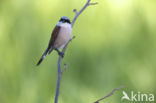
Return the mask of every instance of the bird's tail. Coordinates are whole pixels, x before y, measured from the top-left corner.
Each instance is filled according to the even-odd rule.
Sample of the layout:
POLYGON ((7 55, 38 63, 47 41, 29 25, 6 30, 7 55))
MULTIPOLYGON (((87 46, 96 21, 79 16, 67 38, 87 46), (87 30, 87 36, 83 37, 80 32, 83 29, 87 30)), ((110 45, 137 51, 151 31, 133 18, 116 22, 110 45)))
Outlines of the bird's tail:
POLYGON ((47 54, 49 50, 49 49, 48 47, 38 62, 36 66, 39 66, 47 54))

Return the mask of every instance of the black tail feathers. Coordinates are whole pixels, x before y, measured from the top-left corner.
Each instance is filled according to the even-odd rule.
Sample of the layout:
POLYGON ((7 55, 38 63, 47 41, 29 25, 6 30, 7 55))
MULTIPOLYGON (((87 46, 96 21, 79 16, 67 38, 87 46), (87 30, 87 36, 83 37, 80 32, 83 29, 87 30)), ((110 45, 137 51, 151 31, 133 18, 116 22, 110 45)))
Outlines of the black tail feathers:
POLYGON ((36 66, 39 66, 47 54, 49 50, 48 47, 38 62, 36 66))

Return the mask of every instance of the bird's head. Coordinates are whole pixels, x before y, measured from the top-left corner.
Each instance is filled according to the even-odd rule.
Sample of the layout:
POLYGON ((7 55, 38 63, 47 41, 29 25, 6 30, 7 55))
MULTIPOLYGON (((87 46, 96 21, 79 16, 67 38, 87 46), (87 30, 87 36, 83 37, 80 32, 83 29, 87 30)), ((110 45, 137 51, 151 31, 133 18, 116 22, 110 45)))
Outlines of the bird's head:
POLYGON ((67 23, 71 24, 71 22, 69 18, 65 16, 61 17, 62 18, 58 21, 62 23, 67 23))

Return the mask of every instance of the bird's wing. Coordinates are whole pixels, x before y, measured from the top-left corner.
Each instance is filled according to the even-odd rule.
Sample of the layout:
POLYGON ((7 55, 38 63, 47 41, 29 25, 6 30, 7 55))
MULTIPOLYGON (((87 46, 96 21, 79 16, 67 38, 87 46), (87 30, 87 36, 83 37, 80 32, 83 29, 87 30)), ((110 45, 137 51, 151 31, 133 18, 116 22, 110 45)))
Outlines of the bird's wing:
POLYGON ((51 36, 48 47, 50 50, 51 46, 52 48, 54 44, 57 37, 58 37, 58 33, 59 33, 61 27, 59 26, 55 26, 55 27, 51 35, 51 36))
POLYGON ((38 67, 43 60, 47 54, 48 53, 49 55, 54 48, 53 47, 55 41, 57 37, 61 27, 60 26, 56 26, 53 31, 51 35, 51 36, 48 47, 44 53, 39 61, 38 61, 37 65, 38 67))

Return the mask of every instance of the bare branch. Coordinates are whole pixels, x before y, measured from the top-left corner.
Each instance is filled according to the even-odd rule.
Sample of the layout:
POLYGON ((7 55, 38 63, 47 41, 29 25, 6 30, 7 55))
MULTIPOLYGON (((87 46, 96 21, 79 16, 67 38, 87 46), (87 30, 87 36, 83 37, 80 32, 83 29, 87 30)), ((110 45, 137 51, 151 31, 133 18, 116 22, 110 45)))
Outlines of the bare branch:
MULTIPOLYGON (((62 72, 61 67, 62 56, 59 56, 57 67, 58 67, 58 72, 57 85, 55 98, 55 102, 53 103, 58 103, 58 98, 60 90, 61 79, 62 73, 64 70, 62 72)), ((62 53, 65 53, 65 51, 70 41, 71 42, 75 37, 74 35, 68 42, 65 46, 62 51, 62 53)), ((66 68, 67 70, 67 67, 66 68)))
POLYGON ((95 5, 99 3, 97 2, 93 3, 89 3, 89 5, 95 5))
POLYGON ((90 3, 91 0, 87 0, 86 4, 82 7, 82 8, 78 13, 76 9, 73 10, 76 14, 73 20, 72 21, 71 25, 72 25, 73 28, 75 22, 77 18, 86 8, 87 7, 90 5, 95 5, 99 3, 95 2, 97 3, 90 3))
MULTIPOLYGON (((60 88, 61 80, 62 72, 66 69, 62 70, 61 71, 61 66, 62 56, 59 56, 57 67, 58 67, 58 72, 57 85, 55 98, 55 102, 53 103, 58 103, 58 99, 60 88)), ((91 0, 87 0, 86 4, 82 7, 82 8, 78 13, 76 9, 73 10, 74 13, 75 11, 75 16, 73 20, 72 21, 71 26, 73 27, 74 24, 79 15, 84 11, 86 7, 90 5, 94 5, 98 3, 90 3, 91 0)), ((73 36, 64 47, 62 51, 63 55, 64 54, 68 45, 70 41, 73 41, 71 40, 75 38, 75 36, 73 36)), ((67 69, 67 65, 65 68, 67 69)))
POLYGON ((122 86, 121 86, 118 88, 113 89, 111 92, 102 98, 94 102, 95 103, 100 103, 98 102, 109 97, 113 95, 114 93, 122 88, 124 88, 123 84, 122 86))
POLYGON ((64 66, 64 70, 63 68, 62 73, 68 69, 68 64, 65 63, 64 66))

